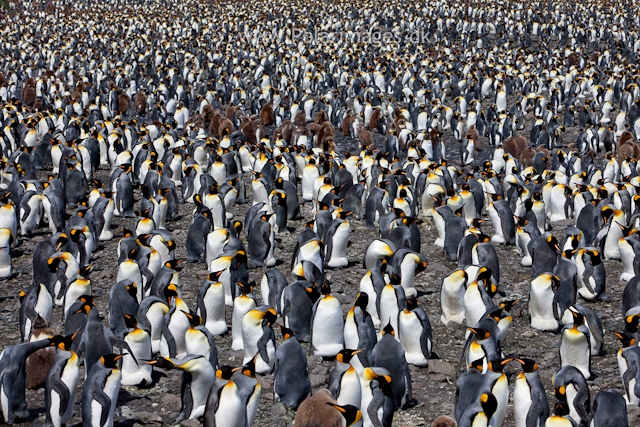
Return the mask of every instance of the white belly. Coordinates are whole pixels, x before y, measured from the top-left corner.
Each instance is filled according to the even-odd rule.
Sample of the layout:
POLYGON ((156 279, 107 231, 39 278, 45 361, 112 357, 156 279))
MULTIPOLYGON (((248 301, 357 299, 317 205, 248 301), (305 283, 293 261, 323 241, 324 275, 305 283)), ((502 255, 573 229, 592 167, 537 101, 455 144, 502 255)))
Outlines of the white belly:
POLYGON ((361 403, 362 395, 360 379, 355 369, 351 368, 342 376, 340 394, 336 400, 339 405, 345 405, 349 404, 359 408, 361 403))
POLYGON ((555 331, 558 327, 558 323, 553 314, 554 309, 553 302, 553 294, 550 285, 537 283, 539 279, 535 279, 531 284, 530 288, 529 311, 531 318, 531 326, 536 329, 546 331, 555 331))
POLYGON ((319 356, 328 357, 334 356, 343 349, 343 340, 344 322, 341 307, 339 301, 333 297, 329 296, 325 296, 320 301, 317 306, 312 328, 312 346, 315 354, 319 356))
POLYGON ((571 365, 579 369, 587 380, 590 376, 589 366, 590 348, 587 338, 584 334, 570 330, 564 330, 561 341, 560 352, 561 366, 571 365))
MULTIPOLYGON (((526 380, 523 376, 519 376, 516 381, 514 389, 513 401, 514 407, 514 411, 515 427, 527 427, 526 421, 528 413, 532 403, 530 393, 530 389, 526 380)), ((535 426, 538 427, 539 423, 536 423, 535 426)))
POLYGON ((427 366, 428 362, 422 351, 420 343, 420 337, 422 330, 422 325, 418 317, 413 313, 400 312, 398 323, 398 333, 400 342, 405 352, 405 357, 407 362, 416 366, 427 366))

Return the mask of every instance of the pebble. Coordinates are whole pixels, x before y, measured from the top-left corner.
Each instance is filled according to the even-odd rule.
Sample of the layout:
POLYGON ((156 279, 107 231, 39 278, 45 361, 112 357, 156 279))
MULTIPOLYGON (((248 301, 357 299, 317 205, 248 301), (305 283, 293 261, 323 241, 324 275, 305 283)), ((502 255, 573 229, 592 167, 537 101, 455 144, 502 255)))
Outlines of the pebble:
POLYGON ((428 372, 430 373, 441 374, 450 377, 454 378, 456 375, 456 371, 455 367, 451 364, 442 360, 435 359, 429 361, 428 372))

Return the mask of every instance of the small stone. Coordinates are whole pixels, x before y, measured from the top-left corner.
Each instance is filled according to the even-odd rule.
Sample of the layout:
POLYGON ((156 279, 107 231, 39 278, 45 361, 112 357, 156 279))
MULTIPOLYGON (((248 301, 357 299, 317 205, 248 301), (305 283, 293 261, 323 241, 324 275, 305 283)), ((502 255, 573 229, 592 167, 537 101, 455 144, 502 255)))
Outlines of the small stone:
POLYGON ((285 414, 286 412, 286 408, 281 404, 276 404, 272 406, 271 413, 274 415, 281 416, 285 414))
POLYGON ((174 394, 168 393, 166 393, 161 399, 163 407, 168 408, 175 408, 180 407, 181 401, 179 397, 174 394))
POLYGON ((324 375, 328 374, 329 368, 328 366, 319 365, 317 366, 311 370, 311 374, 324 375))
POLYGON ((448 378, 446 375, 435 373, 433 373, 429 375, 429 380, 433 381, 434 382, 446 382, 448 378))
POLYGON ((209 273, 208 270, 200 270, 195 273, 195 275, 196 277, 202 280, 203 280, 207 277, 209 273))
POLYGON ((449 363, 442 360, 434 359, 436 360, 430 360, 429 363, 428 372, 431 373, 441 374, 450 377, 456 377, 456 370, 453 365, 449 363))
POLYGON ((326 384, 326 377, 323 375, 312 375, 310 376, 311 386, 312 388, 316 388, 322 386, 326 384))
POLYGON ((202 424, 198 421, 193 419, 189 419, 181 422, 180 425, 183 427, 201 427, 202 424))

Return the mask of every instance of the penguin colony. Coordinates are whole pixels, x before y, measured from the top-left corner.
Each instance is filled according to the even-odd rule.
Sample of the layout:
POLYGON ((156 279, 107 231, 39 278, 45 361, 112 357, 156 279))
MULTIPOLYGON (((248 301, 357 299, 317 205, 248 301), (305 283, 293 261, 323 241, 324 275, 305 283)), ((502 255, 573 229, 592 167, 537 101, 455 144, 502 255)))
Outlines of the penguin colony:
POLYGON ((628 2, 368 2, 55 2, 12 6, 2 17, 3 56, 0 60, 0 274, 4 279, 3 311, 16 313, 2 320, 5 331, 0 359, 0 411, 4 423, 105 426, 128 419, 119 398, 148 396, 150 414, 160 413, 166 425, 194 420, 208 426, 290 425, 303 426, 373 426, 414 425, 422 410, 430 415, 421 421, 443 426, 627 426, 640 402, 640 175, 640 116, 638 6, 628 2), (165 390, 180 390, 180 410, 158 407, 165 390), (297 413, 269 415, 277 402, 297 413), (318 31, 355 39, 317 37, 318 31), (31 410, 45 410, 38 422, 31 410), (453 382, 437 384, 439 374, 453 382))

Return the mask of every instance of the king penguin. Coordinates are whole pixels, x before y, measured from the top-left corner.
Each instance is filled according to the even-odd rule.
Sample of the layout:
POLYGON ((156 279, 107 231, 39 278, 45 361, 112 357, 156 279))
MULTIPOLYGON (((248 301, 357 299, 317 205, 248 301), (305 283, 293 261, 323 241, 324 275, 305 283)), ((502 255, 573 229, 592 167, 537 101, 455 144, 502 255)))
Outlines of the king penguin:
POLYGON ((309 394, 311 390, 311 384, 309 376, 305 351, 295 337, 292 331, 284 327, 280 327, 283 337, 283 342, 277 347, 275 355, 274 378, 273 384, 275 400, 283 404, 286 408, 296 410, 302 402, 309 394))

